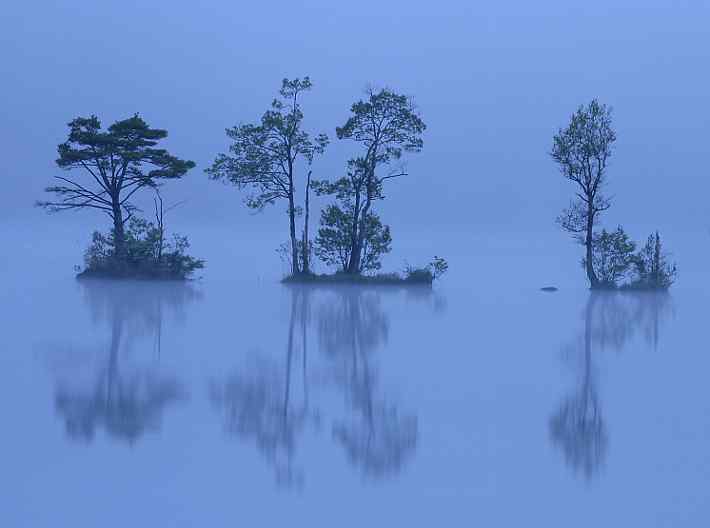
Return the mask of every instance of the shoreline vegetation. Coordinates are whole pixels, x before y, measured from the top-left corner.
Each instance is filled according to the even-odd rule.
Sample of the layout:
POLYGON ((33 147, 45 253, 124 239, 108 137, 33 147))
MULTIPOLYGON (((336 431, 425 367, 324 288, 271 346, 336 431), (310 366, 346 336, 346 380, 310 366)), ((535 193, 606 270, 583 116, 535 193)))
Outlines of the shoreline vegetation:
POLYGON ((434 281, 438 279, 448 271, 448 264, 445 259, 435 256, 431 262, 423 267, 414 267, 408 264, 402 273, 395 272, 366 274, 358 273, 350 273, 341 270, 330 274, 304 273, 289 274, 280 281, 285 284, 343 284, 366 285, 401 286, 422 286, 431 287, 434 281))

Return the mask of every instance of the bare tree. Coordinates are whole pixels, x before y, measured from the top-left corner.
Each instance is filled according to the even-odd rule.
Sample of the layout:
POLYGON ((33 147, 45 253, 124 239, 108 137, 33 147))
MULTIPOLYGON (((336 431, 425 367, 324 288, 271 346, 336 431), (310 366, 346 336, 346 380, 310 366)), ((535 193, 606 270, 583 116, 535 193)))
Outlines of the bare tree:
POLYGON ((167 131, 150 128, 146 122, 136 114, 131 118, 116 122, 103 132, 99 120, 95 115, 88 118, 78 117, 68 124, 70 130, 68 140, 58 146, 59 158, 55 161, 59 167, 68 171, 83 169, 88 182, 56 175, 61 184, 46 188, 47 192, 55 194, 56 199, 52 201, 38 201, 38 205, 52 212, 75 209, 94 209, 104 212, 112 219, 115 255, 120 259, 125 256, 124 226, 132 216, 136 209, 130 199, 144 187, 157 188, 160 180, 180 178, 190 169, 195 166, 194 162, 182 160, 170 154, 164 149, 154 147, 167 136, 167 131))
POLYGON ((610 207, 611 201, 604 193, 607 177, 607 169, 616 135, 612 127, 611 109, 594 99, 587 106, 580 106, 572 116, 569 125, 554 135, 551 156, 558 165, 564 177, 576 184, 576 194, 570 205, 557 219, 562 228, 571 233, 586 247, 585 269, 592 289, 599 287, 600 283, 593 266, 593 230, 599 214, 610 207))
POLYGON ((154 205, 154 215, 156 220, 156 224, 158 232, 157 251, 156 258, 158 262, 162 262, 163 251, 165 247, 165 235, 166 231, 165 222, 165 214, 185 203, 184 200, 173 204, 165 208, 163 199, 161 194, 159 188, 155 188, 154 205))
POLYGON ((312 139, 302 128, 303 116, 298 96, 311 89, 311 80, 307 77, 301 79, 283 79, 279 98, 273 101, 270 109, 263 114, 260 124, 242 124, 226 130, 227 135, 232 141, 229 154, 219 154, 211 167, 205 170, 211 179, 228 181, 240 188, 248 188, 253 191, 247 198, 246 203, 248 207, 259 210, 282 199, 288 201, 288 210, 292 274, 300 273, 296 226, 296 218, 300 210, 296 204, 296 164, 300 157, 310 165, 315 155, 323 152, 329 140, 323 133, 312 139))

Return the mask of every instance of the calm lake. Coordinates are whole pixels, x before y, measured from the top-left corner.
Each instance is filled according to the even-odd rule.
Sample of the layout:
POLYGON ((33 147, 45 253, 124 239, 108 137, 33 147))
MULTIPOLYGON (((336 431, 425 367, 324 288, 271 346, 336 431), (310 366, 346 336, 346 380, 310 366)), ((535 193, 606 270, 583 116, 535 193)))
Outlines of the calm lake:
POLYGON ((710 402, 708 384, 707 308, 710 291, 680 284, 669 294, 590 294, 574 271, 577 286, 546 294, 536 284, 475 288, 453 277, 429 289, 283 286, 271 277, 230 278, 228 273, 214 273, 190 284, 77 281, 65 270, 23 282, 18 264, 4 287, 1 384, 3 468, 0 476, 3 526, 173 526, 461 526, 461 518, 480 526, 704 526, 710 516, 710 402))

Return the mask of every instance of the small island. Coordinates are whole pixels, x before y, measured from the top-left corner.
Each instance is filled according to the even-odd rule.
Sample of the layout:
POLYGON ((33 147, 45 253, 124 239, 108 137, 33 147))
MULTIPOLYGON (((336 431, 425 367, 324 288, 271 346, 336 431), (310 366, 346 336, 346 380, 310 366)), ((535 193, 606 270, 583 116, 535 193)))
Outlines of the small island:
POLYGON ((111 218, 112 228, 108 233, 94 232, 91 243, 84 255, 84 268, 79 267, 78 278, 93 278, 186 280, 197 270, 204 267, 204 261, 190 256, 185 251, 190 247, 187 237, 175 234, 169 240, 164 215, 179 204, 165 207, 160 190, 163 181, 179 179, 195 166, 195 162, 179 159, 161 148, 156 148, 159 141, 167 137, 167 131, 152 128, 137 114, 127 119, 115 122, 104 131, 97 116, 79 117, 68 123, 69 133, 67 140, 58 146, 59 158, 55 161, 59 168, 71 173, 73 177, 55 176, 58 184, 45 189, 54 199, 36 203, 50 212, 74 210, 99 210, 111 218), (139 216, 140 210, 132 200, 137 194, 152 191, 155 210, 155 223, 139 216))
POLYGON ((448 263, 441 257, 436 257, 426 266, 418 268, 407 266, 403 273, 352 274, 342 270, 331 274, 301 273, 284 277, 281 283, 290 284, 346 284, 382 286, 426 286, 431 287, 434 281, 442 276, 448 269, 448 263))
POLYGON ((277 250, 290 272, 281 282, 290 284, 429 285, 446 271, 448 265, 442 257, 435 257, 430 264, 420 267, 407 266, 402 273, 381 273, 381 257, 391 251, 392 239, 390 226, 383 223, 377 209, 385 198, 385 189, 392 180, 409 175, 403 162, 404 153, 419 153, 423 147, 423 136, 426 126, 411 98, 388 89, 368 89, 365 98, 352 104, 344 125, 335 128, 337 139, 355 145, 355 151, 345 163, 345 175, 332 179, 314 177, 317 158, 323 154, 330 141, 326 134, 312 135, 303 128, 304 114, 300 99, 313 88, 309 77, 283 80, 279 95, 263 115, 259 123, 237 125, 225 131, 230 142, 228 151, 217 156, 206 172, 211 179, 233 184, 240 190, 247 190, 246 205, 257 211, 280 201, 285 202, 288 221, 288 240, 277 250), (320 223, 313 241, 310 234, 311 194, 332 199, 320 209, 320 223), (316 273, 313 266, 316 259, 320 260, 333 273, 316 273), (296 199, 302 189, 302 202, 296 199))

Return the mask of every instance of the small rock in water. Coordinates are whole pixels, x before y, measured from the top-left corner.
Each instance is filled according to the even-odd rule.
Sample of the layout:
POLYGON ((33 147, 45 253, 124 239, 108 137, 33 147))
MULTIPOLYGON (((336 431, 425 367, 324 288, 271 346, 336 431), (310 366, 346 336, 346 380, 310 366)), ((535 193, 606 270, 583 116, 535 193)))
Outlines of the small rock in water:
POLYGON ((541 288, 541 291, 548 292, 554 292, 558 291, 558 288, 553 286, 547 286, 541 288))

